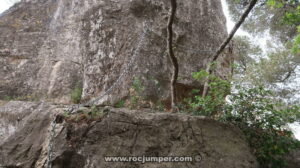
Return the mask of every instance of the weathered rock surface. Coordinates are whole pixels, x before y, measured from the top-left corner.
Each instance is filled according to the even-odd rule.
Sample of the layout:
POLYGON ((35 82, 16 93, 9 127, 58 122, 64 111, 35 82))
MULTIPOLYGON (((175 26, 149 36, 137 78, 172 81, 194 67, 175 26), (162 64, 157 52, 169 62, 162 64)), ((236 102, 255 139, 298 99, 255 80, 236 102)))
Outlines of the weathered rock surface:
POLYGON ((287 155, 285 159, 286 159, 287 163, 287 168, 299 168, 300 166, 300 149, 292 151, 289 155, 287 155))
MULTIPOLYGON (((81 167, 92 168, 103 168, 107 167, 114 168, 134 168, 180 168, 184 167, 197 168, 217 168, 221 167, 232 168, 254 168, 258 167, 255 157, 251 153, 244 136, 240 130, 233 126, 220 123, 206 118, 177 114, 160 113, 148 110, 131 111, 126 109, 122 109, 104 108, 103 112, 94 120, 84 120, 73 116, 74 120, 70 120, 71 116, 65 117, 64 121, 60 122, 56 125, 52 155, 52 166, 55 168, 77 168, 81 167), (104 162, 104 156, 144 156, 200 156, 202 160, 198 161, 177 163, 168 162, 156 163, 122 162, 104 162)), ((7 114, 15 116, 20 114, 19 112, 25 110, 21 120, 18 124, 16 120, 11 119, 5 123, 15 125, 13 131, 4 133, 5 139, 0 142, 0 165, 5 166, 12 166, 25 168, 34 167, 43 167, 46 162, 49 139, 49 131, 50 117, 55 113, 62 112, 65 107, 61 107, 52 104, 40 103, 10 102, 0 108, 0 114, 7 114)), ((0 120, 2 124, 7 119, 1 115, 0 120)), ((89 111, 89 109, 83 109, 83 111, 89 111)))
MULTIPOLYGON (((133 0, 129 1, 119 0, 24 0, 0 16, 0 92, 2 98, 6 96, 19 97, 41 98, 57 102, 66 103, 70 101, 70 92, 77 85, 81 85, 83 89, 83 98, 87 101, 105 93, 108 93, 100 98, 93 102, 99 104, 106 102, 115 102, 127 96, 134 77, 140 79, 145 87, 144 97, 153 100, 168 100, 169 94, 170 62, 166 55, 166 26, 170 4, 168 0, 133 0)), ((227 35, 225 23, 225 18, 223 14, 220 0, 187 0, 178 2, 178 8, 174 29, 176 49, 175 53, 180 62, 179 82, 178 87, 182 94, 193 87, 201 88, 201 84, 194 81, 191 77, 191 73, 205 68, 209 57, 227 35)), ((230 64, 232 56, 225 52, 219 60, 219 65, 216 71, 219 76, 224 77, 230 73, 230 64)))

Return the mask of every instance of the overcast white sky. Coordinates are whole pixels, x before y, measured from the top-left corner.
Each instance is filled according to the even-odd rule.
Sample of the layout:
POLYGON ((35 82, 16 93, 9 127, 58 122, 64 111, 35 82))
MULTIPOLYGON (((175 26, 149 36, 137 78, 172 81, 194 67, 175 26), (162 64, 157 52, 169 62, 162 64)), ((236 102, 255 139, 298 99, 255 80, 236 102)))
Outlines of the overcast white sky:
POLYGON ((0 13, 4 12, 6 10, 11 6, 12 6, 13 3, 11 3, 7 0, 0 0, 0 13))
MULTIPOLYGON (((224 12, 227 19, 227 26, 228 32, 233 28, 235 23, 231 20, 229 13, 228 7, 225 0, 221 0, 224 12)), ((0 13, 4 12, 6 10, 14 4, 9 1, 10 0, 0 0, 0 13)), ((298 124, 293 124, 295 125, 291 125, 291 129, 292 128, 294 133, 295 133, 296 138, 300 140, 300 125, 298 124)), ((268 38, 260 38, 255 40, 264 47, 266 44, 266 39, 268 38)), ((241 35, 250 36, 249 33, 246 32, 240 29, 237 31, 237 35, 241 35)))

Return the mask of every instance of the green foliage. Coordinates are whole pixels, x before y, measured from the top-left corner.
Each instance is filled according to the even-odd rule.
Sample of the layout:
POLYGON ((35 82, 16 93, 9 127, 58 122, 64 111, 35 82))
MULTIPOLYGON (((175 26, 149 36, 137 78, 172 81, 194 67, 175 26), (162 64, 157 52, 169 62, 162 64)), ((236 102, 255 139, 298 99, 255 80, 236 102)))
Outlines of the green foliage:
POLYGON ((151 107, 153 110, 164 111, 165 109, 165 108, 162 102, 160 101, 158 101, 154 103, 151 107))
MULTIPOLYGON (((293 49, 292 49, 294 53, 299 52, 300 35, 299 30, 297 33, 297 28, 300 24, 300 1, 296 0, 260 0, 256 6, 253 10, 253 14, 249 16, 243 25, 243 28, 249 32, 255 35, 262 34, 265 32, 270 30, 271 35, 280 39, 283 44, 294 39, 294 45, 293 49)), ((248 0, 227 0, 229 6, 229 10, 235 21, 237 20, 242 13, 244 8, 249 2, 248 0)))
POLYGON ((261 87, 245 88, 238 87, 238 92, 230 95, 229 101, 231 102, 226 105, 224 112, 220 120, 224 122, 231 123, 240 127, 245 134, 248 141, 262 167, 269 168, 282 168, 285 164, 283 157, 292 150, 300 147, 300 143, 292 138, 292 134, 286 127, 286 123, 292 123, 300 119, 300 115, 299 110, 300 110, 299 106, 283 107, 285 106, 273 99, 271 92, 261 87))
MULTIPOLYGON (((300 59, 300 35, 299 30, 297 33, 297 28, 300 24, 300 0, 259 0, 252 12, 243 24, 243 28, 255 37, 262 35, 265 37, 268 36, 266 49, 265 53, 253 52, 251 51, 256 48, 251 43, 251 39, 249 40, 241 38, 235 38, 234 53, 238 54, 235 60, 235 71, 237 74, 233 77, 239 77, 236 80, 257 85, 263 85, 267 88, 270 88, 283 98, 290 101, 294 101, 293 96, 297 94, 297 88, 286 84, 286 82, 294 80, 297 75, 296 71, 299 67, 300 59)), ((237 20, 244 10, 247 5, 249 4, 250 0, 227 0, 230 13, 235 21, 237 20)))
POLYGON ((141 82, 138 78, 134 78, 132 85, 131 89, 132 88, 133 89, 138 93, 142 93, 144 90, 145 89, 141 82))
POLYGON ((249 81, 251 81, 251 83, 262 85, 263 84, 273 84, 279 82, 284 82, 290 78, 294 72, 298 64, 297 62, 298 56, 291 54, 289 50, 281 49, 275 49, 275 51, 271 53, 269 53, 267 57, 262 58, 262 56, 257 62, 253 62, 249 64, 248 63, 248 68, 245 72, 245 79, 249 81))
MULTIPOLYGON (((206 79, 210 81, 208 84, 209 90, 208 95, 204 97, 200 95, 195 95, 194 97, 184 100, 188 104, 188 108, 193 114, 198 115, 213 116, 218 114, 218 112, 222 111, 222 108, 225 103, 225 97, 229 92, 230 88, 230 84, 228 81, 220 79, 214 75, 209 75, 206 71, 202 70, 203 71, 195 72, 192 74, 193 78, 199 81, 203 81, 206 79)), ((200 91, 198 90, 193 90, 193 94, 197 93, 200 91)))
MULTIPOLYGON (((293 139, 292 134, 287 127, 287 123, 292 123, 299 120, 300 111, 299 106, 289 106, 279 101, 281 97, 282 89, 278 87, 278 83, 284 84, 295 75, 295 70, 299 64, 300 32, 300 0, 260 0, 242 27, 256 36, 269 32, 273 40, 279 38, 281 41, 269 41, 267 55, 262 57, 259 53, 253 55, 249 54, 249 48, 237 54, 241 54, 236 61, 238 73, 240 73, 236 81, 243 84, 243 87, 235 87, 234 92, 228 97, 230 102, 223 106, 220 118, 221 121, 234 124, 241 128, 245 134, 248 141, 262 167, 267 168, 281 168, 286 166, 283 157, 292 150, 300 147, 299 141, 293 139), (272 88, 272 92, 263 88, 272 88), (250 59, 252 58, 261 58, 259 59, 250 59), (298 32, 296 31, 298 26, 298 32)), ((230 13, 233 14, 233 20, 237 20, 250 0, 227 0, 229 7, 230 13)), ((236 41, 237 49, 243 43, 236 41)), ((288 93, 293 93, 293 88, 288 88, 288 93)), ((249 43, 245 39, 237 39, 249 43)))
POLYGON ((289 25, 293 27, 298 30, 299 31, 294 31, 298 33, 298 34, 294 36, 294 44, 292 48, 293 53, 295 54, 300 52, 300 46, 299 48, 300 42, 300 26, 299 28, 300 20, 300 5, 299 1, 291 0, 281 1, 283 0, 268 0, 267 2, 269 6, 271 6, 277 8, 282 8, 286 11, 283 12, 284 14, 282 18, 284 24, 289 25), (296 28, 295 27, 296 25, 296 28))
POLYGON ((5 101, 9 101, 13 100, 13 97, 11 96, 5 95, 5 97, 4 95, 2 99, 5 101))
POLYGON ((240 83, 244 83, 256 85, 262 85, 267 88, 271 88, 279 96, 283 99, 287 100, 292 101, 293 95, 297 94, 296 87, 280 87, 280 83, 286 84, 286 82, 294 80, 296 76, 296 70, 299 65, 300 61, 300 54, 295 54, 291 53, 290 49, 292 45, 291 42, 285 46, 278 47, 277 45, 269 44, 268 47, 270 49, 267 55, 262 56, 259 47, 251 43, 248 37, 241 37, 239 36, 235 38, 235 50, 236 56, 234 70, 234 80, 240 83))
POLYGON ((296 149, 300 147, 299 141, 293 139, 291 131, 286 127, 288 123, 293 123, 300 120, 300 106, 287 106, 274 97, 274 93, 261 87, 262 86, 256 87, 237 86, 234 88, 235 92, 228 96, 228 100, 225 102, 225 96, 229 93, 228 90, 230 86, 229 82, 221 79, 204 71, 193 73, 193 78, 202 81, 209 78, 209 92, 207 96, 203 97, 199 95, 199 90, 193 90, 191 94, 195 97, 185 100, 188 104, 188 111, 190 110, 195 115, 203 115, 215 118, 223 122, 233 124, 239 127, 245 134, 250 146, 251 147, 261 166, 265 168, 283 168, 285 164, 284 156, 294 149, 296 149))
POLYGON ((115 106, 118 108, 121 108, 125 106, 125 101, 123 100, 121 100, 117 102, 115 106))
POLYGON ((91 107, 91 111, 87 114, 89 114, 91 118, 98 118, 102 116, 103 116, 104 112, 102 111, 104 110, 99 108, 95 105, 94 105, 91 107))
POLYGON ((1 97, 0 98, 1 100, 8 101, 37 101, 39 100, 37 95, 33 94, 28 94, 28 95, 12 96, 5 95, 1 97))
POLYGON ((246 137, 249 143, 251 148, 254 149, 254 153, 257 158, 258 162, 260 163, 261 167, 268 168, 282 168, 286 167, 286 163, 284 159, 284 156, 294 149, 299 149, 300 145, 299 141, 295 140, 291 137, 291 132, 286 130, 284 131, 272 132, 265 130, 257 130, 250 128, 244 128, 243 131, 246 135, 246 137))
POLYGON ((78 109, 75 114, 70 114, 69 112, 65 111, 62 115, 64 119, 68 122, 89 122, 96 121, 102 118, 104 114, 104 109, 96 106, 97 105, 93 105, 90 109, 85 108, 81 109, 78 109))
POLYGON ((62 114, 64 118, 69 118, 70 116, 70 114, 66 111, 65 110, 63 114, 62 114))
POLYGON ((285 24, 294 25, 298 25, 300 22, 300 6, 299 1, 291 0, 267 0, 267 2, 266 4, 271 7, 276 8, 277 11, 279 9, 282 8, 286 10, 283 13, 283 20, 285 24))
POLYGON ((254 58, 260 56, 262 53, 262 49, 257 45, 252 43, 250 38, 246 36, 237 36, 233 39, 235 46, 234 50, 235 56, 235 60, 236 64, 235 71, 238 73, 244 73, 249 69, 249 65, 253 64, 255 62, 254 58))
POLYGON ((279 8, 283 7, 283 4, 280 2, 276 0, 267 0, 267 4, 266 2, 267 5, 272 7, 279 8))
POLYGON ((293 106, 286 108, 280 101, 273 98, 273 94, 270 90, 266 90, 262 87, 256 87, 247 89, 242 87, 237 87, 238 92, 234 93, 229 96, 230 103, 226 104, 226 117, 232 118, 236 118, 238 120, 243 120, 247 125, 245 126, 254 127, 260 129, 280 130, 288 123, 292 123, 296 121, 300 118, 299 107, 297 106, 293 106))
MULTIPOLYGON (((280 39, 284 43, 294 38, 296 34, 295 30, 297 25, 299 25, 298 18, 300 17, 297 13, 297 8, 299 5, 299 1, 291 0, 258 0, 257 4, 253 10, 252 10, 251 14, 243 24, 242 27, 247 31, 251 33, 256 36, 258 35, 262 35, 266 32, 270 32, 271 35, 280 39), (290 21, 289 25, 286 21, 290 21), (298 23, 295 23, 296 20, 298 23), (291 24, 291 22, 295 22, 291 24)), ((230 14, 233 16, 233 20, 237 21, 239 17, 242 13, 247 5, 249 4, 250 0, 227 0, 228 5, 230 14)))
POLYGON ((300 23, 300 6, 298 6, 298 7, 290 11, 286 12, 283 19, 286 24, 292 25, 296 25, 300 23))
POLYGON ((82 94, 82 86, 81 84, 77 84, 73 90, 71 92, 71 101, 76 104, 80 103, 82 94))
POLYGON ((204 71, 206 70, 202 70, 198 72, 193 72, 192 75, 193 78, 203 83, 206 81, 203 81, 207 79, 205 78, 208 78, 209 75, 208 72, 204 71))
POLYGON ((144 87, 141 82, 138 78, 134 78, 133 83, 132 81, 132 85, 130 89, 130 100, 129 107, 132 109, 140 108, 141 104, 143 104, 144 100, 144 97, 142 95, 145 88, 144 87))
POLYGON ((298 31, 298 35, 295 37, 294 42, 292 49, 293 53, 296 54, 300 54, 300 26, 297 27, 298 31))

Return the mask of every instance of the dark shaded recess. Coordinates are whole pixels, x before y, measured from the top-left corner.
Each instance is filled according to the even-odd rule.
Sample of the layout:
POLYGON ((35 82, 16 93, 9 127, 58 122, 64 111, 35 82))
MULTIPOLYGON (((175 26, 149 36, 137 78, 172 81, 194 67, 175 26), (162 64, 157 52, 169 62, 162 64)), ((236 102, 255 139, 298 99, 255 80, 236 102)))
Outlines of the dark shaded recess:
POLYGON ((155 18, 155 14, 156 15, 160 12, 157 12, 162 10, 162 7, 151 3, 150 1, 148 2, 145 0, 133 0, 130 7, 130 11, 135 17, 140 18, 144 17, 149 18, 155 18))
POLYGON ((76 153, 75 151, 64 151, 63 153, 52 162, 52 167, 55 168, 80 168, 84 167, 86 161, 85 160, 84 156, 81 155, 76 153))

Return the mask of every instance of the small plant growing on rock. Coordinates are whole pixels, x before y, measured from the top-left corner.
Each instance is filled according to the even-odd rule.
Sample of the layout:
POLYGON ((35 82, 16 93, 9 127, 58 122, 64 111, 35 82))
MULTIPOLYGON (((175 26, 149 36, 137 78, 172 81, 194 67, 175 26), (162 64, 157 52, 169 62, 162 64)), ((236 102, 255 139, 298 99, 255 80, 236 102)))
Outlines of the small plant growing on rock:
POLYGON ((79 110, 74 114, 69 114, 68 112, 64 112, 62 115, 64 119, 68 122, 82 123, 86 123, 94 121, 101 120, 101 119, 104 115, 104 109, 102 108, 100 108, 95 105, 93 105, 90 109, 88 108, 84 108, 86 109, 79 110))
POLYGON ((144 91, 145 88, 144 87, 141 82, 138 78, 134 78, 132 85, 129 91, 130 93, 130 95, 129 102, 127 102, 128 106, 132 109, 136 109, 141 108, 142 104, 146 103, 145 102, 144 97, 142 95, 144 91))
POLYGON ((64 118, 69 118, 70 116, 70 114, 66 111, 65 110, 63 114, 62 114, 64 118))
POLYGON ((161 101, 158 101, 154 103, 150 103, 150 105, 151 109, 161 111, 165 111, 165 107, 161 101))
POLYGON ((82 94, 82 86, 81 84, 77 84, 73 90, 71 92, 71 101, 76 104, 80 103, 82 94))
POLYGON ((121 100, 117 102, 115 106, 115 107, 120 108, 125 107, 125 101, 123 100, 121 100))
POLYGON ((103 116, 104 112, 102 111, 104 110, 99 108, 95 105, 94 104, 91 108, 91 111, 89 113, 92 118, 97 118, 103 116))
POLYGON ((13 100, 13 97, 5 95, 4 97, 3 95, 3 100, 5 101, 9 101, 13 100))

